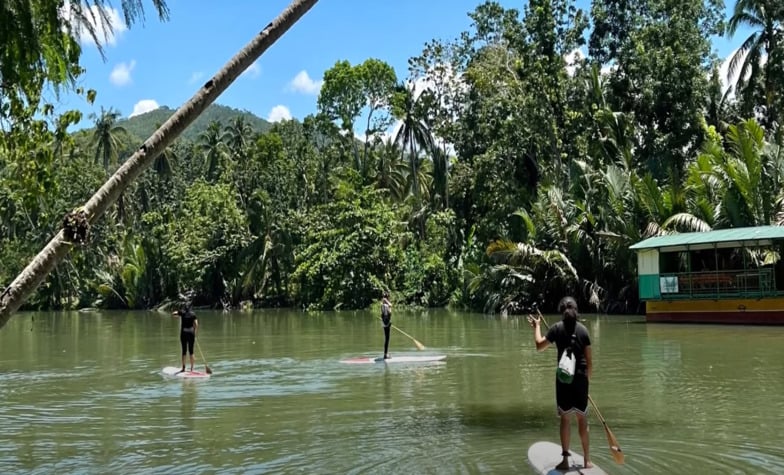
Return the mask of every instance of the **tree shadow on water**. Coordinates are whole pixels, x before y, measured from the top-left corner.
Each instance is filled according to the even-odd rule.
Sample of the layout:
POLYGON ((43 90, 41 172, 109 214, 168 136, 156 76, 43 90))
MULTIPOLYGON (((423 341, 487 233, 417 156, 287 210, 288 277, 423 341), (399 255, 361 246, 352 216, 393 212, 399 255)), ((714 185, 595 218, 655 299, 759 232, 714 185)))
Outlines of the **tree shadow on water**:
POLYGON ((553 409, 537 406, 528 405, 522 403, 502 406, 490 404, 470 404, 461 406, 457 414, 452 414, 451 417, 458 417, 462 425, 469 427, 476 427, 501 431, 515 432, 550 427, 554 425, 556 420, 553 409))

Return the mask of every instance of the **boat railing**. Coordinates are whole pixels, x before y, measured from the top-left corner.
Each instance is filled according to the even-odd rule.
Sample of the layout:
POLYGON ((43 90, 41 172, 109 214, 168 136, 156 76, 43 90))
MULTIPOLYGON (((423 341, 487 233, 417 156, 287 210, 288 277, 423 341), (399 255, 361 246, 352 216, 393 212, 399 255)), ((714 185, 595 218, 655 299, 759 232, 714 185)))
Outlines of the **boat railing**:
POLYGON ((772 268, 758 268, 757 269, 725 270, 684 273, 660 273, 660 289, 662 298, 681 298, 685 297, 702 298, 760 297, 776 295, 777 292, 772 268))

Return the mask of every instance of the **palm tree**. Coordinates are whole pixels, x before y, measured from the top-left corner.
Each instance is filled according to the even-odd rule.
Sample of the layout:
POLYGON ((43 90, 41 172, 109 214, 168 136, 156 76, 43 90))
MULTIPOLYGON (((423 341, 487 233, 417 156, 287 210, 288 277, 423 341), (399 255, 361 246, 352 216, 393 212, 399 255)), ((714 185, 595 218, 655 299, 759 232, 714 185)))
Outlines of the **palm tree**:
POLYGON ((604 157, 604 163, 617 163, 627 170, 631 170, 633 166, 635 142, 633 121, 629 115, 623 112, 617 112, 613 110, 606 98, 606 83, 602 76, 598 65, 593 65, 589 77, 585 80, 584 87, 588 97, 586 113, 595 115, 596 139, 592 141, 592 145, 595 149, 592 155, 596 157, 604 157))
MULTIPOLYGON (((273 44, 305 14, 319 0, 294 0, 286 9, 239 52, 187 102, 176 111, 109 179, 90 199, 87 203, 74 214, 82 223, 91 224, 98 220, 120 195, 143 171, 149 167, 157 156, 189 126, 224 91, 273 44)), ((74 231, 62 229, 28 265, 0 295, 0 328, 5 325, 12 315, 55 267, 68 253, 74 245, 66 236, 74 231)))
MULTIPOLYGON (((42 1, 38 0, 12 0, 3 2, 0 11, 0 43, 2 47, 0 62, 0 87, 11 102, 38 102, 44 87, 49 86, 56 91, 63 86, 73 86, 82 69, 79 65, 78 37, 90 36, 103 56, 105 42, 113 31, 110 15, 111 0, 42 1), (100 38, 99 32, 103 32, 105 36, 100 38)), ((136 21, 144 18, 143 0, 122 0, 121 4, 126 25, 130 27, 136 21)), ((165 0, 151 0, 161 20, 167 20, 169 13, 165 0)), ((0 111, 0 117, 7 118, 8 108, 0 111)))
POLYGON ((471 286, 474 291, 484 287, 486 295, 486 311, 500 310, 503 315, 510 310, 518 310, 523 307, 523 302, 533 300, 535 295, 547 293, 548 287, 561 285, 567 288, 578 279, 577 272, 569 259, 562 251, 555 249, 543 250, 530 243, 517 243, 503 239, 498 239, 487 245, 486 254, 495 264, 481 277, 475 279, 471 286), (492 285, 493 281, 501 285, 492 285), (490 280, 490 286, 485 282, 490 280))
POLYGON ((689 211, 676 214, 665 222, 665 227, 674 226, 688 230, 708 230, 714 228, 754 226, 771 224, 781 209, 782 186, 784 182, 784 155, 779 147, 765 142, 764 131, 755 120, 751 119, 739 124, 729 125, 725 145, 712 141, 706 143, 696 161, 688 166, 687 186, 690 197, 689 211))
POLYGON ((320 162, 318 165, 318 176, 316 186, 316 191, 321 197, 321 203, 325 205, 328 201, 328 192, 330 188, 330 178, 335 170, 341 168, 341 157, 338 142, 335 138, 340 136, 340 132, 337 126, 326 114, 321 113, 314 116, 307 116, 303 121, 303 132, 306 140, 313 144, 318 152, 317 157, 320 162))
POLYGON ((253 132, 253 129, 245 117, 240 115, 231 120, 226 129, 225 137, 227 145, 236 158, 244 158, 253 132))
POLYGON ((741 119, 735 116, 736 110, 736 104, 731 99, 732 87, 724 88, 721 81, 718 65, 715 65, 712 72, 708 88, 707 99, 707 109, 705 114, 705 118, 707 125, 715 127, 721 134, 725 133, 730 123, 741 119))
POLYGON ((220 122, 213 121, 208 126, 199 136, 199 148, 204 153, 205 165, 205 174, 208 181, 215 181, 221 173, 224 163, 223 164, 226 151, 226 145, 224 139, 224 134, 220 122))
POLYGON ((400 125, 394 137, 394 142, 401 147, 401 156, 405 157, 407 147, 412 181, 412 192, 419 203, 421 193, 418 170, 420 162, 420 153, 423 149, 427 152, 431 152, 434 148, 434 140, 427 124, 424 112, 418 101, 419 96, 413 85, 399 84, 396 88, 393 100, 393 115, 400 121, 400 125))
POLYGON ((776 113, 770 108, 775 102, 774 98, 777 93, 774 78, 781 73, 781 50, 782 46, 779 42, 784 26, 784 9, 780 0, 738 0, 727 26, 727 34, 732 37, 740 26, 748 26, 755 30, 741 45, 730 60, 728 72, 728 82, 737 77, 735 89, 739 92, 746 90, 746 96, 753 94, 755 86, 762 78, 763 92, 769 120, 776 121, 776 113), (763 68, 762 61, 765 54, 768 62, 763 68))
POLYGON ((121 143, 118 137, 120 133, 124 134, 128 132, 121 126, 116 125, 117 120, 120 116, 120 112, 113 109, 104 110, 102 106, 100 116, 92 113, 89 117, 94 120, 95 126, 95 130, 91 138, 90 145, 95 147, 95 158, 97 163, 102 161, 104 169, 108 172, 110 166, 115 164, 121 143))
MULTIPOLYGON (((104 51, 102 47, 107 38, 100 38, 97 33, 102 30, 105 36, 114 32, 110 13, 111 2, 104 0, 81 0, 83 1, 66 2, 64 16, 72 28, 86 32, 98 47, 102 56, 104 51)), ((121 0, 126 25, 130 25, 144 16, 143 0, 121 0)), ((162 21, 169 18, 169 10, 165 0, 150 0, 162 21)))
POLYGON ((438 147, 434 147, 432 157, 433 169, 432 171, 434 192, 431 194, 434 199, 434 206, 439 207, 439 205, 445 209, 449 207, 449 182, 450 164, 449 155, 442 149, 438 147), (435 201, 440 199, 440 203, 435 201))
POLYGON ((401 153, 399 149, 391 139, 387 139, 376 150, 377 157, 376 164, 376 174, 375 176, 376 188, 387 190, 392 198, 396 201, 403 201, 405 194, 406 178, 406 166, 401 160, 401 153))

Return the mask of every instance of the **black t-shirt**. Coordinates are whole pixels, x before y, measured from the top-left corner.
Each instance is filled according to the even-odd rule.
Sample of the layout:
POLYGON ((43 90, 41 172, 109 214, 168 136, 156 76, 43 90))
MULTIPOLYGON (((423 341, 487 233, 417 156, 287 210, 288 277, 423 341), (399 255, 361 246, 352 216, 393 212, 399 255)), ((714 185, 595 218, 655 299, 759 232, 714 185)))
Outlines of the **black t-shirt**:
POLYGON ((190 333, 194 333, 194 324, 197 318, 195 314, 191 311, 186 311, 180 314, 181 322, 181 332, 190 333))
MULTIPOLYGON (((574 332, 575 340, 572 346, 576 357, 576 366, 575 373, 585 375, 587 371, 587 361, 585 357, 585 348, 591 345, 590 337, 586 327, 577 321, 574 332)), ((556 344, 557 350, 557 362, 559 361, 563 353, 572 343, 572 333, 567 332, 563 320, 551 326, 546 335, 546 339, 551 343, 556 344)))

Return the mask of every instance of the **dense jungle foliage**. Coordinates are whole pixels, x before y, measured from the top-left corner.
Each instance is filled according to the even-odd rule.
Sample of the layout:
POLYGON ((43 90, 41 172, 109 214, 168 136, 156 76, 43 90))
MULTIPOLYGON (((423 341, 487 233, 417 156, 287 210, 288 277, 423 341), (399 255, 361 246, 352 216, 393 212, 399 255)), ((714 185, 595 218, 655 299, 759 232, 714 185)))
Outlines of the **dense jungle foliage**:
MULTIPOLYGON (((739 0, 731 18, 725 18, 722 0, 594 0, 589 11, 577 9, 571 0, 530 0, 522 12, 487 1, 469 14, 474 26, 451 41, 429 41, 405 71, 396 71, 381 59, 371 58, 357 65, 341 60, 325 73, 315 115, 271 125, 245 113, 215 113, 168 149, 91 231, 89 246, 73 251, 30 299, 26 308, 152 308, 192 290, 198 305, 233 307, 248 303, 258 306, 296 306, 311 309, 354 309, 367 307, 388 288, 397 304, 428 307, 451 305, 485 312, 517 312, 537 301, 550 309, 565 292, 574 293, 589 310, 638 312, 635 254, 627 247, 656 233, 784 223, 784 16, 784 3, 777 0, 739 0), (729 65, 733 80, 721 77, 711 38, 732 34, 743 24, 753 30, 729 65)), ((0 288, 7 285, 60 227, 65 214, 84 202, 165 117, 166 109, 123 121, 113 108, 92 117, 94 128, 66 134, 80 113, 56 110, 41 97, 41 84, 69 85, 78 74, 78 44, 60 44, 61 57, 45 57, 23 76, 8 66, 29 43, 0 38, 7 51, 0 58, 0 85, 0 92, 0 273, 0 288)), ((96 91, 78 91, 92 102, 96 91)))

